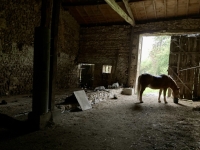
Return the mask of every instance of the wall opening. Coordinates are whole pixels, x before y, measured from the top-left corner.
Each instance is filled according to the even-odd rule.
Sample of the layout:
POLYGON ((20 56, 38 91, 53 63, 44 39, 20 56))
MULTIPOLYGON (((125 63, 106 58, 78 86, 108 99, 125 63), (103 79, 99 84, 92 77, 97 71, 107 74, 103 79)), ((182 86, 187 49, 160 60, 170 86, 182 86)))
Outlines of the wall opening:
POLYGON ((93 87, 94 71, 94 69, 95 65, 93 64, 80 63, 78 66, 79 72, 79 86, 83 88, 89 88, 89 89, 93 87))
POLYGON ((102 69, 102 73, 109 73, 110 75, 112 68, 112 66, 110 65, 103 65, 102 69))
MULTIPOLYGON (((146 73, 152 74, 153 75, 168 74, 169 58, 170 48, 171 36, 163 35, 156 35, 154 36, 142 36, 142 42, 141 57, 139 74, 146 73)), ((158 95, 158 90, 154 90, 149 88, 147 88, 144 93, 157 93, 158 95)))

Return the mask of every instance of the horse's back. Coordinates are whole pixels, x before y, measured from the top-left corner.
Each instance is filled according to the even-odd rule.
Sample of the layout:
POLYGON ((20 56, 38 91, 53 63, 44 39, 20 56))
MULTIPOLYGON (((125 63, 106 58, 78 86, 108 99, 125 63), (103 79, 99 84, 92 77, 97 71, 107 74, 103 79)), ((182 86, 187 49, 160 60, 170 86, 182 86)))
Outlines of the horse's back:
POLYGON ((139 76, 140 80, 140 84, 143 86, 147 87, 148 85, 148 87, 157 89, 158 87, 158 89, 163 87, 167 87, 169 86, 168 83, 168 79, 169 79, 168 75, 163 74, 156 76, 146 73, 142 74, 139 76))
POLYGON ((151 82, 152 82, 154 76, 150 74, 146 73, 145 73, 143 74, 142 74, 139 76, 140 80, 141 81, 139 81, 141 85, 147 85, 151 82))

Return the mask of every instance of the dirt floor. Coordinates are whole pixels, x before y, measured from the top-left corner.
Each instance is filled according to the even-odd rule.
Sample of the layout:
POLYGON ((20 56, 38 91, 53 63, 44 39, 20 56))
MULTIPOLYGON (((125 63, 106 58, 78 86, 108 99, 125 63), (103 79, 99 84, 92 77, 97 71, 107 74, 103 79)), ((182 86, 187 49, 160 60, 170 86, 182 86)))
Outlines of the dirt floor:
MULTIPOLYGON (((178 104, 174 103, 172 98, 167 98, 168 104, 163 103, 165 102, 158 103, 156 95, 151 94, 142 96, 144 103, 138 103, 137 96, 132 94, 131 96, 125 95, 117 94, 118 99, 107 99, 91 106, 94 108, 84 111, 73 112, 65 111, 64 113, 60 113, 55 124, 50 124, 45 129, 29 132, 23 130, 21 129, 26 128, 22 122, 27 119, 28 114, 31 110, 31 102, 32 98, 26 95, 5 97, 0 98, 0 103, 3 99, 8 103, 4 105, 0 105, 0 149, 3 150, 47 150, 63 149, 68 150, 147 150, 151 150, 155 149, 160 150, 200 150, 200 109, 197 108, 200 106, 200 101, 194 102, 190 100, 179 100, 178 104)), ((56 95, 56 103, 63 101, 69 93, 63 92, 56 95)))

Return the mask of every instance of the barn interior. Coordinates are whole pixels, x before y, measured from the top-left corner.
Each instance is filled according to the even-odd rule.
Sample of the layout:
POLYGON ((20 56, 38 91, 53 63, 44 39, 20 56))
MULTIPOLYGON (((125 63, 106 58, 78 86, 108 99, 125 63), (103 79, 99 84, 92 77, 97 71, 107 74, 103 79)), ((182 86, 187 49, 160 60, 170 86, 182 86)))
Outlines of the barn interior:
POLYGON ((0 100, 0 141, 2 149, 149 149, 200 149, 200 122, 199 118, 200 108, 200 16, 200 0, 194 0, 41 0, 1 0, 0 11, 0 100), (137 79, 140 74, 140 68, 142 41, 143 35, 170 35, 171 37, 168 73, 177 83, 180 88, 180 98, 178 104, 174 103, 172 98, 168 98, 168 104, 158 104, 156 95, 144 96, 144 104, 140 104, 136 94, 137 79), (76 91, 82 91, 81 98, 86 99, 90 97, 95 98, 91 109, 83 111, 76 106, 75 112, 66 110, 73 108, 73 104, 68 105, 64 103, 76 91), (97 87, 103 87, 111 92, 112 98, 110 98, 107 91, 93 90, 97 87), (131 95, 121 95, 123 89, 131 90, 131 95), (118 87, 112 87, 113 83, 118 83, 118 87))

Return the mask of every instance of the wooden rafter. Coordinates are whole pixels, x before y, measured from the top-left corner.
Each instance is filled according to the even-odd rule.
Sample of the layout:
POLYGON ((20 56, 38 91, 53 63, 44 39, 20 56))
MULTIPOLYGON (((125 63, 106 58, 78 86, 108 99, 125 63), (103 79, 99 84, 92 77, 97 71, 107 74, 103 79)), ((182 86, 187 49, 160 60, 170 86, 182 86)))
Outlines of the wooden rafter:
POLYGON ((178 12, 178 2, 179 1, 175 0, 175 4, 176 2, 175 7, 175 16, 177 16, 178 12))
POLYGON ((166 0, 164 0, 165 13, 165 19, 167 16, 167 4, 166 0))
POLYGON ((123 0, 123 2, 129 15, 132 19, 135 26, 135 20, 133 14, 129 5, 128 0, 123 0))
POLYGON ((145 12, 146 18, 147 19, 148 19, 147 12, 145 6, 145 2, 143 0, 143 7, 145 12))
POLYGON ((86 13, 89 18, 90 16, 85 9, 85 6, 83 6, 83 9, 85 13, 86 13))
POLYGON ((152 1, 155 14, 155 18, 157 19, 157 14, 155 1, 154 0, 152 1))
POLYGON ((98 8, 105 20, 105 22, 108 22, 107 19, 99 6, 100 5, 97 6, 98 8))
MULTIPOLYGON (((99 11, 101 13, 99 9, 98 4, 96 7, 97 11, 99 11)), ((97 22, 100 23, 99 17, 95 17, 97 18, 97 22)), ((95 12, 93 8, 91 9, 94 14, 95 14, 95 12)))
MULTIPOLYGON (((98 2, 99 5, 103 4, 107 4, 107 2, 103 1, 99 1, 97 2, 96 0, 90 1, 83 1, 79 0, 78 2, 74 2, 71 0, 69 1, 71 2, 64 2, 63 1, 62 6, 66 7, 77 6, 94 5, 97 5, 98 2)), ((141 2, 141 0, 129 0, 129 4, 131 2, 141 2)), ((123 0, 115 0, 115 2, 120 2, 123 0)))
POLYGON ((200 0, 199 1, 199 6, 198 13, 200 13, 200 0))
POLYGON ((137 19, 138 17, 137 12, 135 8, 136 8, 133 2, 132 5, 133 6, 136 17, 137 19))
POLYGON ((189 12, 189 0, 187 0, 187 9, 186 16, 188 16, 189 12))
POLYGON ((79 11, 79 8, 78 10, 76 6, 75 8, 76 10, 81 17, 84 21, 86 24, 87 22, 84 18, 79 11))
POLYGON ((124 9, 120 9, 122 8, 114 1, 116 0, 105 0, 110 7, 115 11, 124 19, 125 19, 125 21, 132 25, 133 27, 134 25, 134 21, 122 10, 124 9))

